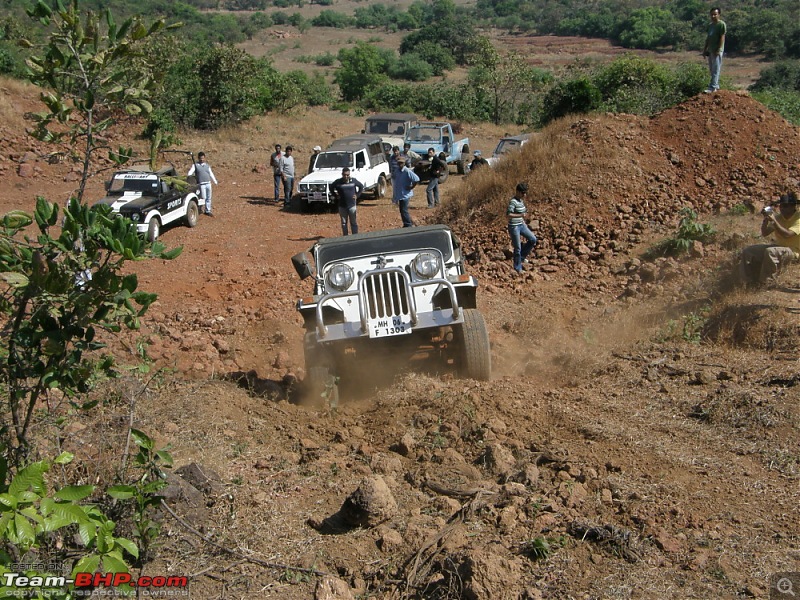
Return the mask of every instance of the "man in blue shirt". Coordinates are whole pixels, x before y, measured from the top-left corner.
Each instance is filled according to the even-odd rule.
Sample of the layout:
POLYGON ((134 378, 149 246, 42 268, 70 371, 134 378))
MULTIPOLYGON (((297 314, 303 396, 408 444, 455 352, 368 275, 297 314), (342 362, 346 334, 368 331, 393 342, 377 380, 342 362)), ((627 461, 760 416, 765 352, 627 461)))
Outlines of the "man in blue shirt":
POLYGON ((407 158, 401 154, 397 159, 398 167, 394 177, 393 188, 393 195, 392 199, 393 203, 398 204, 403 227, 412 227, 415 225, 411 218, 408 210, 409 202, 413 195, 413 189, 421 179, 406 165, 407 158))

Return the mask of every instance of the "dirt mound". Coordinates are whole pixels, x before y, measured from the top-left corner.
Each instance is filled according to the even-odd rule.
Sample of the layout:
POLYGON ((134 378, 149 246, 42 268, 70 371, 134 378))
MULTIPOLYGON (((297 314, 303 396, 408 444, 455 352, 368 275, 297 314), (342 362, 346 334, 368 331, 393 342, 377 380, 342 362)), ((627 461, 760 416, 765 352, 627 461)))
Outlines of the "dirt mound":
MULTIPOLYGON (((560 278, 602 276, 625 271, 623 263, 632 248, 656 234, 665 235, 676 226, 682 207, 692 208, 702 215, 720 214, 741 203, 754 211, 800 183, 800 130, 745 94, 726 91, 698 96, 651 119, 627 115, 604 115, 559 121, 536 137, 512 160, 502 163, 494 173, 474 177, 474 183, 447 215, 454 220, 479 271, 506 284, 516 282, 516 276, 510 268, 508 248, 501 253, 505 207, 516 180, 527 180, 531 186, 528 204, 536 233, 541 239, 528 278, 538 282, 557 272, 560 278)), ((624 289, 630 282, 618 281, 624 289)))

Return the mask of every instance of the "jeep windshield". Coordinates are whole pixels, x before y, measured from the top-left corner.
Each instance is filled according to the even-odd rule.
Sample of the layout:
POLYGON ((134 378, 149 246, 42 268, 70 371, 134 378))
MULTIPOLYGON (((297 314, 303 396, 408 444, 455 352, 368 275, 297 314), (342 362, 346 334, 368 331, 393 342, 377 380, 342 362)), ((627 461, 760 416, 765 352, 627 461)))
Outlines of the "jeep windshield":
POLYGON ((500 155, 512 151, 521 147, 523 141, 516 139, 509 139, 505 140, 501 140, 496 148, 494 152, 495 155, 500 155))
POLYGON ((436 127, 418 127, 410 130, 408 134, 408 141, 412 142, 431 141, 439 141, 441 136, 441 130, 436 127))
POLYGON ((420 228, 412 232, 405 230, 400 234, 383 232, 379 231, 353 235, 342 238, 333 238, 320 242, 317 247, 316 263, 318 271, 322 271, 327 264, 342 260, 373 255, 387 255, 400 252, 421 251, 432 248, 438 249, 442 254, 446 263, 453 257, 453 246, 458 246, 459 242, 456 237, 448 235, 448 230, 437 227, 427 230, 420 228))
POLYGON ((113 178, 108 189, 108 194, 122 194, 128 192, 132 192, 141 193, 147 195, 157 195, 158 189, 158 179, 155 175, 133 174, 120 174, 113 178))
POLYGON ((315 170, 326 168, 336 168, 353 167, 353 161, 352 154, 348 152, 322 152, 317 158, 314 166, 315 170))
POLYGON ((397 135, 403 135, 405 132, 405 121, 377 120, 371 120, 367 122, 367 128, 366 133, 371 134, 384 135, 388 134, 397 135))

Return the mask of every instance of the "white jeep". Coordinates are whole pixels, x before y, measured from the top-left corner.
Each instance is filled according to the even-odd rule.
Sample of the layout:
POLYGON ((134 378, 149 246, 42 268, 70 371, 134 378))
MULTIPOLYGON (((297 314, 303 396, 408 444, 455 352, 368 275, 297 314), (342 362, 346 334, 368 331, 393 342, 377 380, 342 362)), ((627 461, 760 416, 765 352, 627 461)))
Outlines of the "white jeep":
POLYGON ((364 189, 377 199, 385 196, 389 177, 389 165, 380 138, 372 135, 353 135, 335 141, 326 150, 319 153, 316 157, 312 172, 301 179, 298 185, 298 192, 300 204, 300 209, 303 213, 313 207, 320 206, 335 210, 337 205, 331 185, 335 180, 340 178, 343 167, 351 168, 351 177, 364 184, 364 189))
POLYGON ((293 257, 292 262, 301 278, 314 277, 313 296, 298 300, 297 309, 303 317, 305 330, 304 348, 308 385, 313 395, 321 395, 327 389, 332 403, 338 399, 338 381, 350 378, 362 380, 367 374, 388 373, 416 365, 418 369, 436 372, 451 371, 472 379, 489 380, 491 369, 489 339, 484 319, 476 307, 477 280, 464 272, 464 261, 459 240, 445 224, 377 231, 321 240, 309 250, 293 257))

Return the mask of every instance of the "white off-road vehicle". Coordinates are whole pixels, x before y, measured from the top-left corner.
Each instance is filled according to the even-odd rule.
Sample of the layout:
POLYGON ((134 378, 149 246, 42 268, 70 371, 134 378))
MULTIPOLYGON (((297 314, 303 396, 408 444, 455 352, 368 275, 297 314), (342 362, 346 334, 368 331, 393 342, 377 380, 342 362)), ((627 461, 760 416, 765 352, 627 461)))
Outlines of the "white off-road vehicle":
POLYGON ((372 135, 353 135, 335 141, 328 148, 317 155, 312 172, 301 179, 298 188, 300 210, 304 212, 315 207, 325 207, 336 210, 336 199, 330 185, 341 176, 343 167, 351 168, 351 177, 364 185, 365 191, 377 199, 385 196, 390 175, 389 166, 380 138, 372 135))
POLYGON ((197 185, 178 175, 175 166, 171 164, 153 172, 148 166, 136 166, 116 171, 110 180, 106 182, 106 196, 96 203, 110 205, 113 211, 136 222, 138 232, 146 236, 149 241, 155 241, 160 235, 163 227, 173 223, 182 223, 191 228, 197 226, 199 215, 197 185))
POLYGON ((297 309, 303 317, 306 331, 304 343, 307 379, 314 393, 329 390, 331 399, 337 399, 339 379, 359 378, 375 373, 391 373, 419 364, 419 369, 437 372, 449 370, 468 378, 488 380, 491 370, 489 339, 484 319, 476 307, 477 280, 465 272, 460 242, 446 225, 429 226, 378 231, 320 240, 310 250, 292 257, 292 261, 301 278, 314 277, 314 295, 298 300, 297 309))

